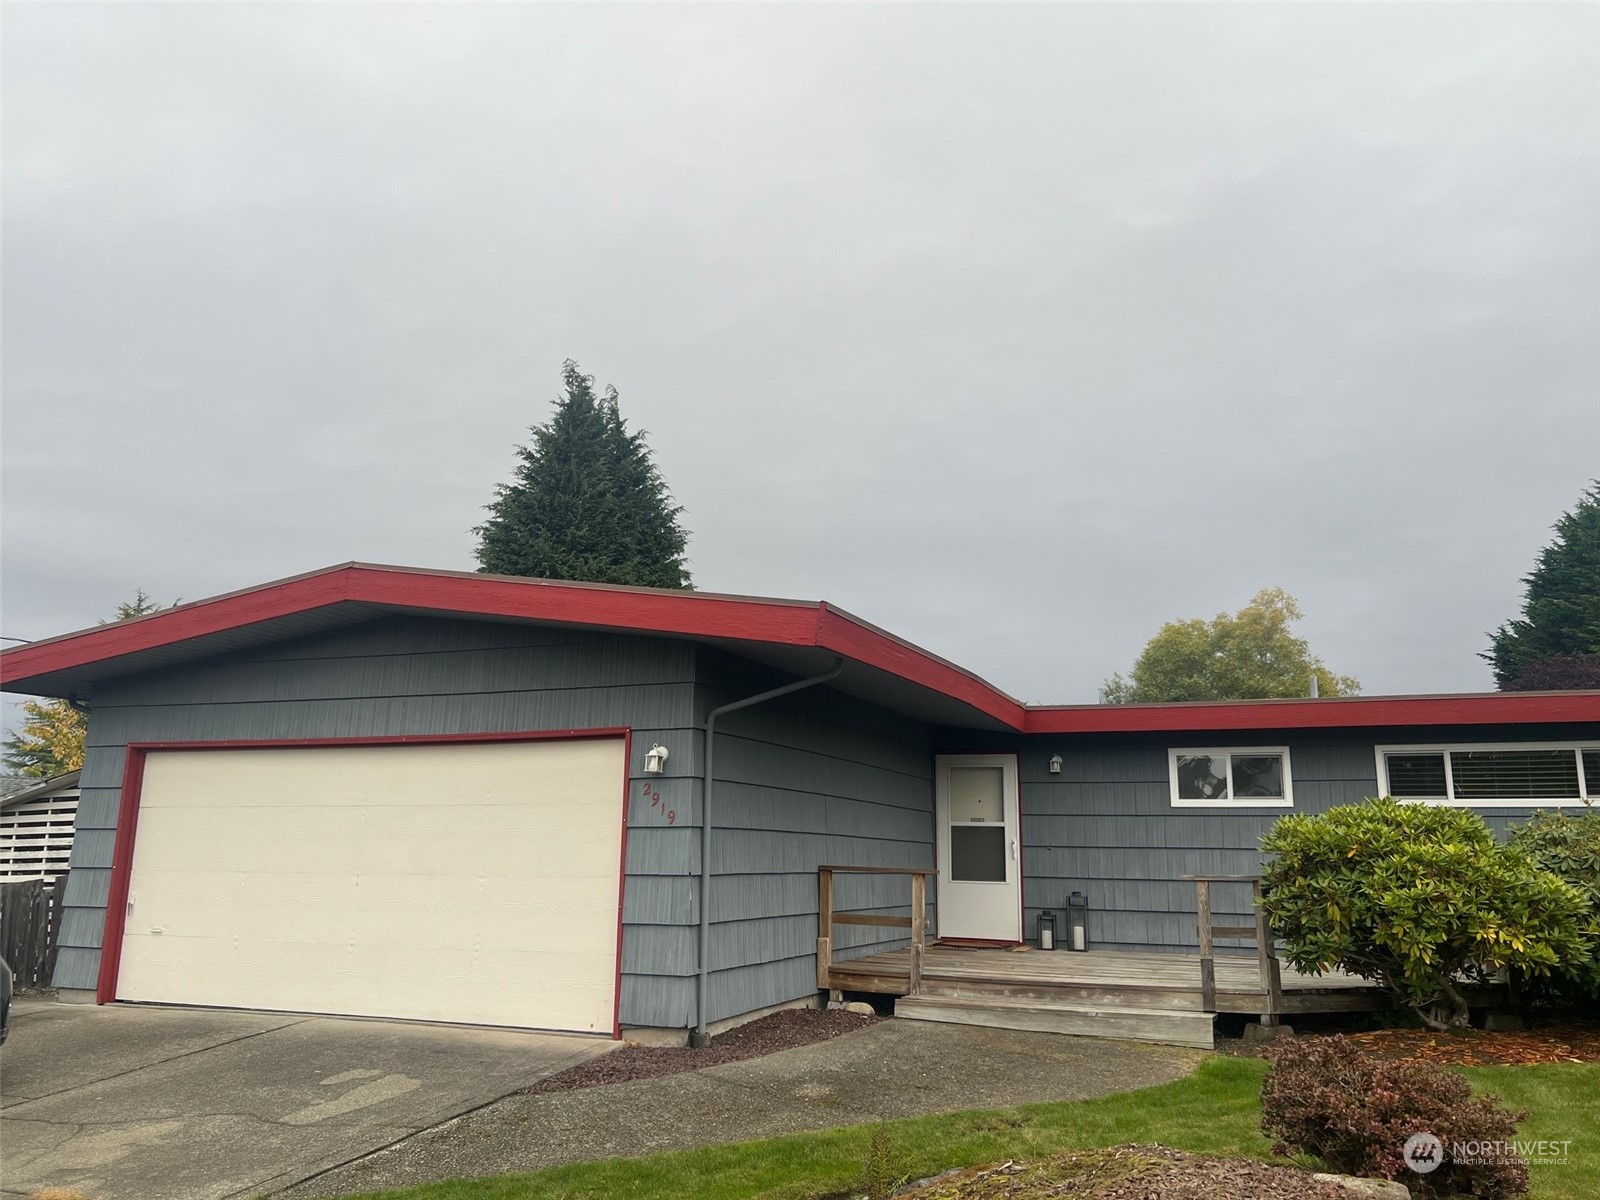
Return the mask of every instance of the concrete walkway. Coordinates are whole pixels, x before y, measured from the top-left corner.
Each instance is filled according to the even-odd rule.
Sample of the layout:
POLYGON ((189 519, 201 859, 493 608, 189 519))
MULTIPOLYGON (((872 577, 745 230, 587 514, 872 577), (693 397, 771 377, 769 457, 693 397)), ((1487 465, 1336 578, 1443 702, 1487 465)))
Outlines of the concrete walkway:
POLYGON ((614 1046, 610 1041, 568 1036, 285 1015, 119 1006, 93 1007, 20 999, 0 1059, 0 1196, 18 1197, 52 1184, 115 1200, 225 1200, 284 1187, 496 1099, 614 1046))
POLYGON ((937 1112, 1089 1097, 1167 1082, 1188 1074, 1205 1054, 1197 1050, 954 1025, 891 1020, 827 1041, 752 1060, 662 1078, 533 1096, 512 1096, 288 1190, 273 1200, 338 1196, 454 1178, 534 1170, 563 1163, 676 1149, 937 1112))

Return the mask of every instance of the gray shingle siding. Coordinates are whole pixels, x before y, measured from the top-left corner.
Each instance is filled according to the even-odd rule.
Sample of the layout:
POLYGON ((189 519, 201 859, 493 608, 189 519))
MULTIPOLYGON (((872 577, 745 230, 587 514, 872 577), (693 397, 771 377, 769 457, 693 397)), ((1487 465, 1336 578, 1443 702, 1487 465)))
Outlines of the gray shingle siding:
MULTIPOLYGON (((718 719, 711 906, 712 975, 708 987, 708 1019, 716 1020, 814 993, 818 865, 933 866, 933 782, 931 736, 928 727, 820 686, 718 719)), ((727 654, 701 649, 695 712, 701 723, 714 707, 788 681, 727 654)), ((837 907, 909 915, 909 881, 904 877, 848 875, 836 881, 837 907)), ((845 959, 906 944, 873 927, 840 927, 835 956, 845 959)), ((692 979, 682 1013, 692 1020, 692 979)))
MULTIPOLYGON (((620 727, 634 729, 623 921, 621 1016, 626 1025, 684 1027, 694 1021, 703 722, 711 707, 788 680, 730 656, 684 642, 482 622, 396 617, 101 685, 95 691, 56 986, 91 989, 96 985, 126 748, 130 742, 382 736, 620 727), (642 754, 657 740, 671 751, 663 776, 642 775, 642 754)), ((712 1021, 815 993, 816 867, 823 862, 929 866, 932 861, 932 770, 927 727, 822 689, 725 718, 720 727, 709 998, 712 1021)), ((905 879, 849 879, 840 884, 840 905, 907 913, 905 879)), ((880 931, 852 927, 841 956, 887 946, 880 931)))
MULTIPOLYGON (((1089 900, 1089 940, 1100 948, 1181 950, 1197 945, 1194 886, 1177 880, 1183 874, 1255 874, 1261 867, 1259 840, 1285 809, 1172 808, 1168 772, 1168 748, 1287 745, 1290 749, 1295 812, 1320 812, 1338 804, 1358 802, 1377 793, 1375 746, 1389 744, 1576 739, 1585 731, 1569 728, 1523 729, 1515 734, 1466 730, 1382 730, 1374 734, 1318 731, 1153 735, 1089 738, 1044 736, 1008 739, 944 729, 937 738, 940 751, 1015 749, 1019 752, 1023 820, 1025 936, 1032 938, 1041 909, 1063 910, 1069 892, 1082 890, 1089 900), (1059 753, 1064 761, 1060 775, 1048 772, 1049 758, 1059 753)), ((1250 923, 1251 907, 1247 885, 1216 885, 1212 899, 1219 923, 1250 923)), ((1499 834, 1531 809, 1477 809, 1499 834)), ((1245 948, 1251 943, 1219 942, 1219 946, 1245 948)))
MULTIPOLYGON (((1523 728, 1516 734, 1463 730, 1033 737, 931 728, 822 686, 726 716, 718 726, 708 1019, 716 1020, 811 995, 815 988, 816 870, 822 864, 932 867, 934 859, 933 769, 935 752, 1016 750, 1020 756, 1025 929, 1030 938, 1041 905, 1060 910, 1072 889, 1090 897, 1090 940, 1101 947, 1178 949, 1195 945, 1193 887, 1176 881, 1182 873, 1249 874, 1259 869, 1258 841, 1282 810, 1172 809, 1168 789, 1168 746, 1290 745, 1296 812, 1316 812, 1376 791, 1375 744, 1571 739, 1595 735, 1593 728, 1523 728), (1064 770, 1050 775, 1047 760, 1059 752, 1064 770)), ((705 719, 712 708, 792 679, 722 651, 686 642, 491 622, 397 616, 96 685, 55 983, 64 989, 96 986, 126 747, 129 742, 359 737, 630 727, 633 734, 623 912, 621 1016, 625 1025, 685 1028, 694 1018, 705 719), (671 751, 664 776, 642 775, 642 755, 658 740, 671 751)), ((907 915, 907 878, 845 875, 837 879, 837 906, 907 915)), ((840 927, 834 954, 842 960, 905 944, 872 927, 840 927)), ((1218 915, 1248 916, 1248 891, 1238 886, 1218 891, 1218 915)), ((1501 831, 1526 809, 1479 810, 1501 831)))
MULTIPOLYGON (((68 989, 96 986, 126 745, 131 742, 379 736, 503 732, 633 726, 634 772, 639 773, 643 750, 655 740, 688 746, 694 737, 694 646, 684 642, 497 623, 396 617, 97 686, 90 717, 83 785, 55 984, 68 989)), ((665 826, 642 795, 642 774, 630 783, 628 865, 630 879, 624 924, 641 905, 648 907, 657 876, 675 876, 681 886, 694 862, 689 829, 665 826)), ((657 784, 664 797, 683 808, 697 781, 669 776, 657 784)), ((628 981, 623 997, 649 995, 650 975, 628 981)), ((668 764, 681 775, 694 768, 693 749, 668 764)))

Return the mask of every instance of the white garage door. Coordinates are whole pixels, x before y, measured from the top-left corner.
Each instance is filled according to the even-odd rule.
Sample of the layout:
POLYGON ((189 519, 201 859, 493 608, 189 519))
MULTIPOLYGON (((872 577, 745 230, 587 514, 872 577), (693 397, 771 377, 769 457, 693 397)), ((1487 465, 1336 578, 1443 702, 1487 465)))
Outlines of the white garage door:
POLYGON ((613 1029, 624 761, 621 738, 580 740, 153 752, 146 759, 117 992, 118 999, 378 1016, 609 1033, 613 1029))

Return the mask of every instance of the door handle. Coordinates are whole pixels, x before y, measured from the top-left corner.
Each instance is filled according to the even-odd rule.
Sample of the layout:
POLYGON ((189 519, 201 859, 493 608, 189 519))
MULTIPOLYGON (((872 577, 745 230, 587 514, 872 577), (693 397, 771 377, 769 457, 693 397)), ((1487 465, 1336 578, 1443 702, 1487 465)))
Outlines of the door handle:
POLYGON ((1018 856, 1017 849, 1017 841, 1013 838, 1010 844, 1011 856, 1014 862, 1018 856))

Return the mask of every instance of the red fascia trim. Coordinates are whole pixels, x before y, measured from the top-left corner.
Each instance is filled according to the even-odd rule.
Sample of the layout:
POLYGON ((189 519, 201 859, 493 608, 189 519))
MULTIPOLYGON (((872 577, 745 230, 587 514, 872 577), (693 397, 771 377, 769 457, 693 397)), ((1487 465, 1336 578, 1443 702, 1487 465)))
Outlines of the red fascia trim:
POLYGON ((1164 705, 1102 705, 1027 709, 1023 731, 1029 734, 1056 734, 1436 726, 1600 723, 1600 692, 1581 693, 1490 693, 1482 695, 1307 699, 1229 703, 1199 703, 1164 705))
POLYGON ((146 758, 151 751, 192 751, 253 749, 313 748, 378 745, 409 745, 620 738, 624 741, 623 802, 621 821, 622 878, 619 884, 618 927, 612 1037, 620 1039, 620 1006, 622 938, 622 904, 625 879, 631 760, 631 729, 623 726, 578 729, 446 734, 286 739, 252 739, 129 743, 127 748, 96 992, 97 1005, 115 1002, 126 922, 126 915, 146 758))
POLYGON ((578 584, 355 564, 346 564, 157 613, 0 652, 0 686, 255 623, 349 601, 448 614, 529 619, 655 635, 696 637, 824 649, 963 703, 1023 733, 1049 734, 1450 725, 1562 724, 1600 721, 1600 693, 1497 693, 1462 696, 1339 698, 1213 704, 1025 706, 959 667, 822 603, 578 584))
POLYGON ((423 574, 361 566, 347 567, 347 599, 387 605, 490 616, 517 617, 651 633, 761 641, 800 646, 815 646, 820 605, 747 599, 728 599, 712 595, 570 585, 488 576, 423 574))
POLYGON ((51 673, 344 602, 355 602, 451 614, 528 619, 657 635, 695 637, 825 649, 963 702, 1015 728, 1021 728, 1024 706, 976 677, 930 653, 818 603, 563 583, 460 573, 439 573, 350 564, 118 623, 0 652, 0 686, 51 673))
POLYGON ((816 646, 820 604, 725 598, 712 595, 577 585, 466 574, 437 574, 351 564, 201 601, 126 622, 119 622, 0 652, 0 686, 20 680, 348 601, 453 613, 533 619, 652 633, 753 640, 800 646, 816 646))
POLYGON ((624 732, 624 758, 622 776, 622 800, 620 820, 620 840, 615 953, 615 975, 612 1038, 620 1041, 622 1036, 620 1022, 624 925, 623 917, 627 875, 626 865, 630 827, 628 817, 632 796, 631 772, 632 756, 632 730, 624 732))
POLYGON ((133 853, 144 776, 145 748, 130 745, 127 749, 106 914, 96 995, 97 1005, 114 1002, 124 938, 133 853))
POLYGON ((964 703, 1017 729, 1022 729, 1026 709, 1023 705, 975 676, 913 645, 871 628, 832 609, 823 603, 818 645, 840 655, 875 667, 964 703))
POLYGON ((337 568, 187 605, 140 618, 70 634, 0 652, 0 685, 128 654, 334 604, 347 599, 345 568, 337 568))

